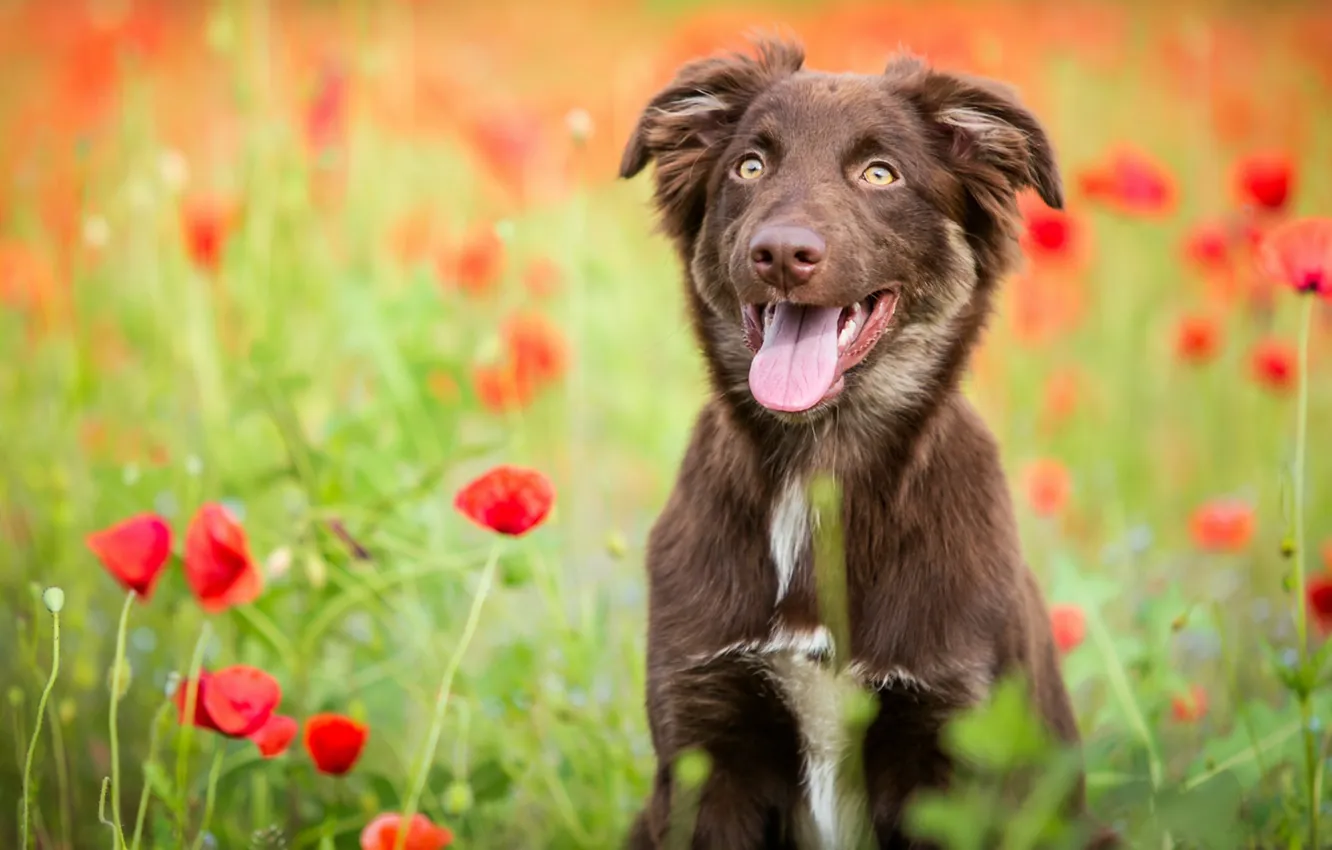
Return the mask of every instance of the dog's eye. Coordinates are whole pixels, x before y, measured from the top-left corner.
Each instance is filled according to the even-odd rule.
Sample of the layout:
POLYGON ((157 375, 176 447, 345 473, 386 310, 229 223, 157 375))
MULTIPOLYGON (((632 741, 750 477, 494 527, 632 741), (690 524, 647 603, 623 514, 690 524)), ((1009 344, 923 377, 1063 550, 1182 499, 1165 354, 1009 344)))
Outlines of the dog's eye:
POLYGON ((742 179, 751 180, 758 178, 762 173, 764 169, 764 164, 759 158, 750 156, 742 160, 737 168, 737 173, 742 179))
POLYGON ((863 180, 872 185, 879 186, 885 186, 895 182, 897 178, 889 167, 881 163, 874 163, 867 167, 861 176, 863 180))

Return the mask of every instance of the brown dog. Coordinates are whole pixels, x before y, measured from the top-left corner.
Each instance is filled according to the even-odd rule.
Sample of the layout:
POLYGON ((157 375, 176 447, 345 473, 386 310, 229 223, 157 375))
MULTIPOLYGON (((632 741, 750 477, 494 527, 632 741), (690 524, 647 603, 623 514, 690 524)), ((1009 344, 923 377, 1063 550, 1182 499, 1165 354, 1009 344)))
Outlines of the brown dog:
POLYGON ((712 766, 697 805, 694 848, 905 847, 903 805, 915 789, 947 784, 951 767, 937 736, 949 714, 982 700, 999 676, 1025 674, 1038 709, 1060 740, 1078 740, 1040 591, 1024 562, 994 439, 959 390, 959 377, 990 309, 996 284, 1015 262, 1016 191, 1032 186, 1051 207, 1061 207, 1061 182, 1045 131, 1009 91, 990 82, 937 72, 911 57, 893 61, 881 76, 802 71, 802 48, 765 41, 755 58, 732 56, 692 62, 648 105, 624 153, 620 175, 630 178, 655 160, 655 204, 684 264, 693 323, 709 366, 714 395, 698 418, 673 494, 651 535, 647 707, 659 766, 654 795, 634 828, 630 846, 653 849, 664 842, 672 800, 672 761, 686 749, 706 750, 712 766), (826 470, 842 487, 850 652, 840 665, 829 664, 834 642, 818 608, 811 558, 808 480, 826 470), (837 712, 846 678, 877 695, 878 712, 863 738, 861 782, 841 782, 837 766, 849 756, 837 712))

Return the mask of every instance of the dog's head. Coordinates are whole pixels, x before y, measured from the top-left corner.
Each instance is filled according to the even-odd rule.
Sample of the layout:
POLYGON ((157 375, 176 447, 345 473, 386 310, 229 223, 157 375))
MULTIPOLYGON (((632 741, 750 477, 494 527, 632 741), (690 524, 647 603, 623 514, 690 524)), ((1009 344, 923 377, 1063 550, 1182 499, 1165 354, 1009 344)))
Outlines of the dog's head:
POLYGON ((912 57, 897 59, 880 75, 830 74, 802 70, 803 50, 792 43, 762 42, 756 55, 708 58, 688 64, 648 105, 625 149, 620 175, 629 178, 656 161, 656 202, 664 230, 673 238, 689 272, 698 325, 719 387, 736 402, 754 401, 783 418, 801 419, 839 405, 884 413, 907 406, 954 378, 988 310, 989 289, 1011 262, 1017 191, 1032 186, 1050 207, 1061 207, 1061 186, 1047 134, 1008 90, 992 82, 934 71, 912 57))

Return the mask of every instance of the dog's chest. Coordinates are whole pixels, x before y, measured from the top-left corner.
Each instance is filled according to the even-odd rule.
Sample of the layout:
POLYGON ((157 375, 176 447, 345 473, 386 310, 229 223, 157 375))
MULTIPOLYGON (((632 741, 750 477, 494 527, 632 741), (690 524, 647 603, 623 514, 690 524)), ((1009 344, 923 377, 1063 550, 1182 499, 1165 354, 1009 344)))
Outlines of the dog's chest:
MULTIPOLYGON (((865 794, 848 722, 852 699, 862 690, 854 666, 832 664, 833 639, 825 627, 795 628, 782 624, 779 619, 768 639, 757 651, 765 657, 765 668, 777 682, 799 728, 803 761, 802 791, 804 805, 793 822, 799 847, 820 850, 861 847, 870 836, 865 794)), ((770 515, 769 552, 776 574, 775 609, 780 610, 796 586, 807 585, 813 521, 802 484, 793 481, 781 491, 770 515)))

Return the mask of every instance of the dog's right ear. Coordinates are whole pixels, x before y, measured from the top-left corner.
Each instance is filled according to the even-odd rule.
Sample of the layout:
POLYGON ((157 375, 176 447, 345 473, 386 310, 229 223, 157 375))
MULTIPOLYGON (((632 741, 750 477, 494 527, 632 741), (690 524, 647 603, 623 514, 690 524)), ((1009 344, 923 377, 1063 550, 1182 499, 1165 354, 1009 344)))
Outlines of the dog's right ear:
POLYGON ((682 67, 672 82, 651 100, 639 120, 623 154, 619 173, 622 178, 631 178, 643 170, 651 159, 656 161, 655 201, 666 233, 688 244, 701 228, 706 198, 706 183, 722 145, 755 97, 779 79, 799 71, 804 59, 803 47, 793 42, 760 41, 755 57, 738 54, 696 60, 682 67))

